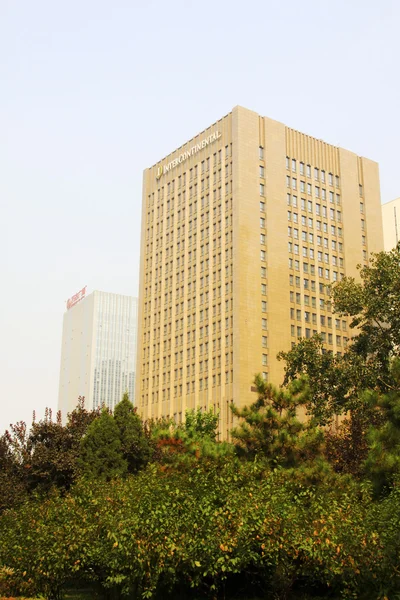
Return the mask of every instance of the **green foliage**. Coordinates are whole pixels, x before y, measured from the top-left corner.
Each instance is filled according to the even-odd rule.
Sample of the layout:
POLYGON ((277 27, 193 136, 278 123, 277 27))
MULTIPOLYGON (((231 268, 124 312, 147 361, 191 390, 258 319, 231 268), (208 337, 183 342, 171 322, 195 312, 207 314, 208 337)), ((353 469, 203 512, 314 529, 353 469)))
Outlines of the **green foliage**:
POLYGON ((392 356, 397 354, 400 346, 400 243, 395 249, 389 252, 381 252, 372 256, 369 266, 359 267, 361 282, 357 282, 352 278, 345 278, 340 282, 333 286, 332 296, 336 313, 352 317, 351 328, 356 328, 356 334, 349 352, 363 357, 367 366, 371 369, 380 390, 384 392, 392 388, 393 383, 390 364, 392 356))
POLYGON ((33 422, 29 431, 24 421, 10 427, 0 439, 0 511, 23 501, 27 495, 35 490, 47 492, 54 486, 67 491, 80 474, 78 461, 80 450, 80 443, 89 425, 99 415, 98 411, 85 411, 84 406, 84 399, 80 397, 78 405, 74 411, 68 414, 66 426, 62 425, 60 413, 53 422, 51 411, 46 410, 45 418, 39 422, 33 422))
POLYGON ((128 394, 125 393, 121 402, 118 403, 114 411, 114 420, 118 429, 122 455, 127 462, 128 468, 128 472, 133 473, 137 471, 148 463, 153 453, 149 437, 144 430, 143 424, 131 402, 129 400, 128 394))
POLYGON ((265 382, 260 375, 256 375, 254 383, 257 389, 258 399, 252 406, 241 409, 233 407, 234 414, 241 419, 240 423, 232 432, 232 437, 240 454, 252 459, 259 457, 264 458, 271 467, 280 466, 287 468, 293 468, 322 457, 323 435, 321 430, 317 428, 312 420, 300 420, 297 415, 298 409, 306 404, 309 392, 307 386, 304 381, 295 381, 288 390, 278 389, 271 384, 265 382))
POLYGON ((216 437, 216 432, 218 425, 218 416, 212 410, 204 411, 200 408, 196 410, 187 410, 185 414, 185 422, 176 425, 172 420, 160 423, 153 427, 153 437, 157 446, 157 460, 163 464, 178 467, 192 468, 195 462, 206 460, 220 461, 233 454, 233 446, 226 442, 217 442, 216 437))
POLYGON ((128 467, 127 460, 123 457, 121 449, 121 443, 117 423, 107 409, 103 409, 99 418, 93 421, 88 428, 85 436, 81 442, 79 465, 85 475, 108 480, 126 474, 128 467))
POLYGON ((186 432, 187 432, 188 436, 193 438, 198 437, 202 438, 206 437, 212 440, 216 440, 216 433, 219 418, 217 413, 216 415, 212 409, 208 411, 203 411, 200 407, 196 410, 186 410, 185 415, 185 421, 183 427, 186 432))
POLYGON ((400 474, 400 360, 397 358, 392 361, 390 368, 390 377, 395 383, 395 388, 384 394, 374 391, 365 391, 364 400, 372 407, 378 410, 380 417, 380 423, 370 426, 368 433, 369 450, 365 465, 365 472, 374 484, 375 492, 380 493, 387 489, 400 474))
POLYGON ((359 267, 361 281, 346 277, 332 286, 332 296, 334 312, 341 316, 351 317, 350 327, 354 332, 352 340, 342 356, 336 356, 329 352, 325 352, 321 339, 317 336, 309 340, 301 340, 288 352, 282 352, 277 356, 286 362, 284 385, 302 375, 308 376, 310 391, 309 410, 321 424, 329 423, 335 414, 365 409, 361 394, 365 389, 377 389, 384 393, 393 388, 396 384, 391 375, 390 365, 391 359, 399 353, 400 341, 400 245, 394 250, 387 253, 383 252, 373 255, 368 266, 359 267))
POLYGON ((102 481, 81 481, 64 497, 54 494, 44 500, 34 500, 0 517, 2 536, 0 563, 9 572, 8 583, 16 589, 45 594, 46 598, 58 599, 63 587, 71 580, 98 583, 117 597, 148 598, 174 598, 178 589, 194 590, 194 597, 217 597, 232 578, 240 576, 258 579, 262 584, 265 597, 287 598, 292 590, 312 591, 316 587, 335 596, 362 598, 363 589, 368 589, 373 599, 387 582, 398 591, 396 520, 391 514, 389 505, 377 510, 368 492, 338 476, 335 486, 321 481, 317 486, 295 481, 287 470, 278 469, 268 473, 261 464, 226 459, 223 463, 198 465, 189 472, 180 470, 165 471, 153 464, 136 475, 112 480, 106 487, 102 481))
MULTIPOLYGON (((354 354, 349 362, 347 355, 339 356, 324 350, 324 345, 319 334, 309 339, 301 339, 289 352, 279 352, 278 359, 286 361, 283 385, 287 386, 290 382, 294 381, 299 377, 307 377, 309 393, 306 403, 307 410, 321 426, 331 422, 333 417, 357 406, 360 377, 365 385, 366 383, 365 373, 361 359, 354 354)), ((374 380, 370 380, 371 385, 374 380)))

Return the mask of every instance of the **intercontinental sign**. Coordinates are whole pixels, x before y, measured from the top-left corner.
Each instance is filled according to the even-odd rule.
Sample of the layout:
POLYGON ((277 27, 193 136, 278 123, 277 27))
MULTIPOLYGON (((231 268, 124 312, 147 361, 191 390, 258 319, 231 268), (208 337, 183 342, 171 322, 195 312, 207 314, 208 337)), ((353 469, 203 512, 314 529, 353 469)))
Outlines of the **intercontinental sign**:
POLYGON ((188 150, 184 152, 167 164, 158 167, 156 176, 157 180, 161 178, 161 176, 167 173, 183 162, 220 138, 221 138, 222 134, 218 131, 216 131, 188 150))

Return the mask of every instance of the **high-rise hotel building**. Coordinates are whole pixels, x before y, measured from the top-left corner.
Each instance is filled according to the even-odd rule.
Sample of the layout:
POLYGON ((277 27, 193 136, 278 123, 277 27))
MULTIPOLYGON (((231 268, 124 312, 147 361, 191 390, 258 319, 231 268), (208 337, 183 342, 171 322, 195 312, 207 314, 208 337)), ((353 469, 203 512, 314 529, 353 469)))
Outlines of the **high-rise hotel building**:
POLYGON ((284 365, 275 358, 279 350, 288 350, 299 337, 321 333, 328 349, 337 352, 342 351, 349 335, 345 321, 331 313, 326 286, 346 275, 357 275, 356 265, 365 263, 371 251, 380 251, 383 246, 378 165, 374 162, 291 129, 280 123, 238 106, 231 112, 144 172, 136 401, 144 418, 168 415, 180 421, 186 408, 213 408, 220 412, 221 437, 227 437, 232 421, 230 402, 243 407, 256 399, 251 385, 256 372, 276 384, 282 383, 284 365))
POLYGON ((125 391, 134 403, 137 341, 137 298, 117 294, 95 291, 86 296, 85 288, 67 302, 67 310, 64 314, 62 340, 58 407, 64 417, 77 406, 79 396, 85 396, 85 406, 88 410, 104 405, 112 409, 122 398, 125 391))

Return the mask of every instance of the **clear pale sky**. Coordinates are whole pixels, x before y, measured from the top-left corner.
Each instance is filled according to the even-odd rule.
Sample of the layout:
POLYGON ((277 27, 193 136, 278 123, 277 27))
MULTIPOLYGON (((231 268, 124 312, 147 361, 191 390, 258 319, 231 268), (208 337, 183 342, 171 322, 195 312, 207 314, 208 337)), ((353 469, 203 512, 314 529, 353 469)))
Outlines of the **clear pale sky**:
POLYGON ((56 410, 57 402, 62 322, 66 299, 82 288, 138 295, 142 171, 240 104, 284 123, 289 126, 379 162, 383 203, 400 196, 399 166, 400 117, 399 42, 400 2, 396 0, 204 0, 200 1, 122 0, 0 0, 0 233, 1 299, 0 322, 0 435, 9 424, 23 419, 30 422, 33 408, 41 418, 46 405, 56 410))

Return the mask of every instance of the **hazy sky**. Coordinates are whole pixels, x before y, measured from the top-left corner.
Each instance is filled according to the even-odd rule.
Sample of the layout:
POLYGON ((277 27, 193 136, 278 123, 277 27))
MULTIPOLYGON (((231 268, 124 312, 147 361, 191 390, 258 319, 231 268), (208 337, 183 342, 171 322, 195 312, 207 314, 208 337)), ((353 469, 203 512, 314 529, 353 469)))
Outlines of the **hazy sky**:
POLYGON ((41 418, 45 406, 57 407, 62 319, 66 299, 83 287, 137 296, 138 290, 142 171, 240 104, 312 135, 380 162, 383 203, 400 196, 399 170, 400 102, 398 26, 400 21, 400 0, 211 0, 194 1, 129 0, 0 0, 0 264, 1 268, 0 355, 0 434, 10 423, 23 419, 30 421, 33 408, 41 418))

